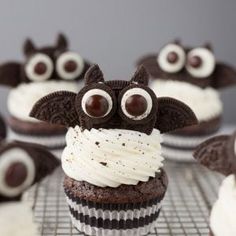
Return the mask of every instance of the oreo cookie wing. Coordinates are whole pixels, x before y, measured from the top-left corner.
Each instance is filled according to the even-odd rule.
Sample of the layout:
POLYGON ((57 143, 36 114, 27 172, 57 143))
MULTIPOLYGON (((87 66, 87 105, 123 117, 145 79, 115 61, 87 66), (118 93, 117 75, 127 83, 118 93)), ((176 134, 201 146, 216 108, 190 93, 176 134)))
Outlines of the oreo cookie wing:
POLYGON ((199 122, 198 121, 194 113, 188 106, 181 102, 175 99, 167 97, 162 97, 157 99, 158 105, 158 112, 156 121, 155 128, 159 129, 161 133, 164 133, 172 131, 197 124, 199 122))
POLYGON ((79 125, 79 119, 76 111, 75 104, 76 94, 72 92, 64 91, 58 91, 60 92, 55 92, 48 95, 40 99, 34 106, 30 114, 30 116, 42 121, 45 121, 54 124, 56 124, 68 127, 73 127, 77 125, 79 125))
POLYGON ((0 84, 12 87, 15 87, 21 83, 21 64, 17 62, 10 62, 8 63, 7 63, 0 65, 0 84))
POLYGON ((60 164, 58 159, 53 155, 49 152, 44 149, 44 147, 39 145, 15 141, 11 143, 4 143, 0 148, 0 202, 7 201, 15 200, 19 199, 24 191, 37 182, 38 182, 51 173, 60 164))
POLYGON ((236 172, 236 160, 234 148, 235 138, 235 134, 231 136, 223 135, 214 137, 209 139, 198 146, 195 151, 193 155, 196 160, 201 164, 211 170, 214 171, 220 172, 222 174, 226 175, 226 176, 236 172))
POLYGON ((213 83, 213 87, 218 89, 228 87, 236 84, 236 72, 235 68, 232 67, 223 63, 217 63, 216 66, 215 74, 213 83))
POLYGON ((2 117, 0 115, 0 141, 5 139, 7 134, 6 127, 5 123, 2 117))
POLYGON ((141 65, 145 67, 150 75, 155 78, 157 78, 161 76, 161 71, 157 62, 157 54, 150 54, 145 56, 144 56, 137 61, 136 65, 137 67, 141 66, 141 65))

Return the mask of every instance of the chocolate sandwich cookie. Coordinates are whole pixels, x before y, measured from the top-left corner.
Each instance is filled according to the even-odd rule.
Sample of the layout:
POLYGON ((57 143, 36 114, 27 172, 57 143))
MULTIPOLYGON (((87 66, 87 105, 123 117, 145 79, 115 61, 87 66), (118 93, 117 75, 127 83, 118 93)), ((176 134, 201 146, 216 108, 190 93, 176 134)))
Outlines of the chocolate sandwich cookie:
POLYGON ((56 41, 55 45, 38 48, 35 45, 32 40, 28 39, 24 42, 23 49, 25 57, 25 61, 21 62, 7 62, 1 65, 0 66, 0 84, 12 87, 8 97, 7 105, 10 116, 8 120, 10 131, 9 133, 10 139, 22 140, 28 142, 33 142, 47 146, 51 149, 59 150, 65 146, 65 141, 64 136, 66 132, 66 128, 55 125, 49 125, 45 123, 38 122, 34 119, 30 118, 29 114, 35 102, 46 95, 55 91, 65 90, 76 92, 83 86, 84 82, 83 78, 90 65, 90 63, 79 54, 69 50, 68 42, 66 38, 63 34, 59 34, 56 41))
POLYGON ((52 93, 41 99, 36 103, 31 112, 31 116, 40 120, 69 127, 66 137, 67 145, 63 152, 62 159, 62 167, 66 175, 64 183, 64 187, 72 221, 74 227, 88 235, 145 235, 150 231, 159 215, 162 201, 166 192, 168 182, 166 174, 163 168, 163 160, 161 148, 161 133, 167 132, 198 123, 195 115, 190 108, 180 101, 166 97, 157 98, 155 94, 148 86, 148 74, 144 67, 140 67, 129 81, 105 81, 103 74, 98 65, 93 65, 85 75, 86 86, 77 93, 62 91, 52 93))

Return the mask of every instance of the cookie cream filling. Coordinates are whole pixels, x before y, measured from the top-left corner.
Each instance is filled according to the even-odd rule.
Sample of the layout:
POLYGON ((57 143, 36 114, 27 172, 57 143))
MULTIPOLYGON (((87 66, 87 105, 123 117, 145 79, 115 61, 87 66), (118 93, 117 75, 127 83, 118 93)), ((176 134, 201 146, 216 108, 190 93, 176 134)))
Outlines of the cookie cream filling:
POLYGON ((117 187, 122 184, 131 185, 137 185, 139 181, 147 182, 150 177, 155 177, 155 173, 160 171, 160 169, 163 165, 163 158, 161 154, 161 143, 162 139, 159 131, 154 129, 152 133, 149 135, 135 131, 118 129, 94 129, 81 131, 81 129, 77 126, 74 128, 70 128, 66 136, 67 145, 62 154, 62 167, 67 176, 78 181, 85 181, 91 184, 102 187, 117 187))
POLYGON ((7 107, 8 105, 8 110, 12 116, 21 120, 26 121, 33 122, 37 122, 39 121, 35 119, 28 116, 32 108, 37 101, 41 98, 49 94, 50 93, 58 91, 65 90, 77 93, 80 88, 81 86, 82 88, 82 82, 76 82, 54 81, 44 81, 25 84, 27 83, 22 84, 15 88, 10 91, 8 98, 7 107))
POLYGON ((163 97, 168 96, 177 99, 181 101, 187 105, 193 110, 197 117, 200 122, 207 121, 211 119, 216 118, 221 115, 223 108, 219 95, 217 91, 210 87, 203 89, 199 87, 185 82, 175 81, 166 81, 155 79, 150 83, 150 87, 151 87, 158 97, 163 97))
POLYGON ((219 192, 219 197, 217 201, 213 207, 210 219, 210 226, 214 234, 214 236, 232 236, 236 235, 236 226, 235 222, 236 208, 236 182, 235 175, 229 175, 223 182, 219 192))

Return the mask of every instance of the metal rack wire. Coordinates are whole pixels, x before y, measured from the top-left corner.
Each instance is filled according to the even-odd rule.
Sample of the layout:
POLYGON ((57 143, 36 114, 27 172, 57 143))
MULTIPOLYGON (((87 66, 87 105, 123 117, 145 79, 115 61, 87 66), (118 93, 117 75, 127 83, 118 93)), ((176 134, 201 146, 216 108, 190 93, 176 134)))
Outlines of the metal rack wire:
MULTIPOLYGON (((217 196, 218 188, 222 177, 194 164, 181 164, 167 163, 165 168, 168 173, 169 179, 169 187, 163 206, 162 211, 154 229, 149 235, 168 236, 174 235, 175 236, 199 236, 197 235, 208 236, 209 233, 208 220, 211 207, 217 196)), ((40 231, 40 235, 45 236, 54 236, 58 235, 62 236, 84 235, 75 230, 71 224, 68 214, 68 209, 62 187, 62 181, 64 176, 62 170, 58 169, 54 174, 32 189, 29 195, 29 200, 34 201, 34 210, 35 220, 41 226, 40 231)))

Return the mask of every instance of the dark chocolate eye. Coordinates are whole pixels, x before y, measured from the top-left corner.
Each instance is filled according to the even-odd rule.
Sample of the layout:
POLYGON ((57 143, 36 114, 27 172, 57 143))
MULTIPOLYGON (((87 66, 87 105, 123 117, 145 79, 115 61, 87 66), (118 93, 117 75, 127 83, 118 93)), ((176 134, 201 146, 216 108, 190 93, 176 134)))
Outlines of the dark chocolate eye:
POLYGON ((33 81, 44 81, 48 79, 49 79, 52 74, 53 70, 53 63, 50 57, 46 55, 41 53, 38 53, 33 56, 30 59, 27 63, 25 67, 25 71, 28 78, 33 81))
POLYGON ((71 80, 75 79, 79 76, 80 76, 83 71, 84 67, 84 62, 82 58, 79 54, 72 52, 66 52, 62 54, 61 54, 57 60, 56 64, 56 68, 57 72, 63 79, 67 80, 71 80))
POLYGON ((210 76, 213 72, 215 68, 215 58, 212 52, 206 48, 195 48, 188 53, 187 57, 187 61, 186 68, 189 73, 194 77, 199 78, 204 78, 210 76))
POLYGON ((0 194, 7 197, 14 197, 20 194, 33 183, 36 174, 35 167, 34 163, 31 157, 23 150, 19 148, 14 148, 12 149, 6 150, 5 152, 1 154, 0 163, 0 170, 1 168, 0 177, 0 194))
POLYGON ((84 95, 82 99, 82 108, 83 110, 88 116, 96 118, 101 118, 107 115, 111 111, 113 104, 111 96, 105 91, 100 89, 92 89, 87 92, 84 95))
POLYGON ((121 100, 121 108, 124 114, 129 118, 135 120, 140 120, 146 118, 150 113, 152 109, 152 99, 148 92, 145 90, 141 88, 134 88, 127 90, 124 94, 121 100))
POLYGON ((161 69, 169 73, 174 73, 179 71, 184 67, 185 63, 186 57, 184 49, 180 46, 176 44, 168 44, 161 50, 158 56, 157 61, 161 69))

